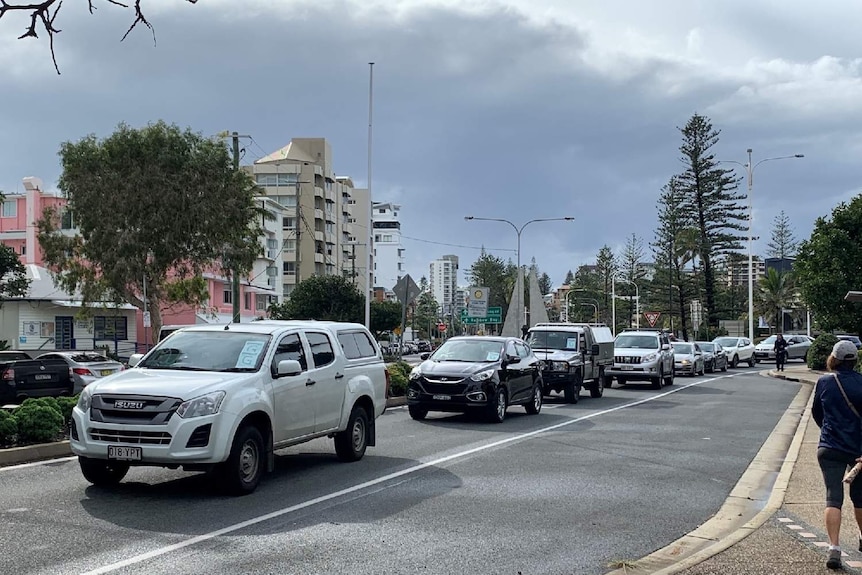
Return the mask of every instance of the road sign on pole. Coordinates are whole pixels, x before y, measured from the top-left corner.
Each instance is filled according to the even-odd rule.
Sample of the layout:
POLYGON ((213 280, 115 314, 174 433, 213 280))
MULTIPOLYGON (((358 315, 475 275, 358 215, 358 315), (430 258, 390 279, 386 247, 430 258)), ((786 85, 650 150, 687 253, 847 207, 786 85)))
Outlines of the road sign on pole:
POLYGON ((462 323, 466 325, 491 324, 503 324, 502 311, 502 307, 496 306, 487 308, 487 315, 484 317, 469 317, 467 309, 462 309, 460 318, 462 323))
POLYGON ((659 318, 661 314, 660 312, 644 312, 644 315, 648 322, 651 327, 655 327, 656 323, 659 318))
POLYGON ((442 323, 441 323, 437 325, 438 331, 442 332, 446 330, 446 324, 442 323))
POLYGON ((466 308, 468 317, 486 317, 488 314, 488 308, 489 288, 485 287, 470 287, 465 299, 466 308))

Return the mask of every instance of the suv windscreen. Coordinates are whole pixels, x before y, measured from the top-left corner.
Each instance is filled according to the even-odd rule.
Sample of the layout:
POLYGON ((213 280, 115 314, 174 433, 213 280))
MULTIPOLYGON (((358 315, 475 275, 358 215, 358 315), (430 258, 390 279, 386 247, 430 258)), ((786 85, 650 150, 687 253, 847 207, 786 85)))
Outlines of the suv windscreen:
POLYGON ((738 338, 719 338, 714 341, 723 347, 737 347, 738 338))
POLYGON ((532 331, 527 342, 532 349, 551 349, 577 351, 577 333, 569 331, 532 331))
POLYGON ((615 347, 619 348, 636 349, 659 349, 658 339, 656 336, 646 335, 628 335, 624 334, 619 336, 618 336, 615 342, 615 347))

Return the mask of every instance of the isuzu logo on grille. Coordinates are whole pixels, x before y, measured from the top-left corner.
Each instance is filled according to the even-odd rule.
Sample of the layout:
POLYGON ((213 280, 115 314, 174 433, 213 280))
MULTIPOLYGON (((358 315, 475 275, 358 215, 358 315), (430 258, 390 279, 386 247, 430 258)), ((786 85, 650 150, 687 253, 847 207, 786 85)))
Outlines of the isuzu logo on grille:
POLYGON ((119 409, 127 409, 131 410, 142 409, 145 407, 145 402, 141 401, 115 400, 114 404, 114 408, 119 409))

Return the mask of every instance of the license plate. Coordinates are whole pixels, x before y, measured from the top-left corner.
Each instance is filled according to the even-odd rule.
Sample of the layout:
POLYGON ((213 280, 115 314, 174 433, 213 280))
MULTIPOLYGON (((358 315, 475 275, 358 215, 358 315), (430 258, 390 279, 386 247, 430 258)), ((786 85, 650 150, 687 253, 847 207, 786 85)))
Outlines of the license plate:
POLYGON ((448 395, 445 395, 439 394, 437 395, 433 395, 433 400, 450 400, 452 396, 448 395))
POLYGON ((50 380, 52 379, 52 375, 48 374, 36 374, 34 377, 35 380, 40 381, 50 380))
POLYGON ((142 448, 138 447, 115 446, 108 446, 108 459, 116 460, 139 461, 142 459, 142 448))
POLYGON ((621 369, 625 371, 630 371, 634 369, 633 366, 629 365, 623 365, 622 364, 621 369))
POLYGON ((103 370, 99 373, 101 373, 101 376, 108 376, 112 374, 113 372, 113 370, 103 370))

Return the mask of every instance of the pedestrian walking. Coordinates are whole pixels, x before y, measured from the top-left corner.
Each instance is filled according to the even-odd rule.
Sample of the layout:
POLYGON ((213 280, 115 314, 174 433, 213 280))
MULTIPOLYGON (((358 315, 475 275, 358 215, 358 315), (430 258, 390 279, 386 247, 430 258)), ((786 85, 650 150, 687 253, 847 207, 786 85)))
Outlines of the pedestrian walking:
MULTIPOLYGON (((821 431, 817 454, 818 462, 823 476, 826 492, 826 505, 824 519, 829 542, 826 566, 831 569, 841 569, 841 556, 839 535, 841 524, 841 512, 844 500, 844 475, 849 467, 862 460, 862 393, 862 374, 854 371, 858 353, 855 346, 846 340, 835 344, 827 361, 827 367, 830 373, 820 377, 816 384, 811 414, 821 431)), ((862 551, 862 478, 850 483, 849 493, 854 509, 855 517, 859 531, 858 536, 859 550, 862 551)))
POLYGON ((778 334, 773 348, 776 356, 776 367, 777 371, 784 371, 784 367, 786 362, 788 342, 784 338, 782 334, 778 334))

